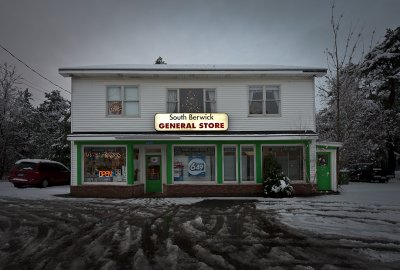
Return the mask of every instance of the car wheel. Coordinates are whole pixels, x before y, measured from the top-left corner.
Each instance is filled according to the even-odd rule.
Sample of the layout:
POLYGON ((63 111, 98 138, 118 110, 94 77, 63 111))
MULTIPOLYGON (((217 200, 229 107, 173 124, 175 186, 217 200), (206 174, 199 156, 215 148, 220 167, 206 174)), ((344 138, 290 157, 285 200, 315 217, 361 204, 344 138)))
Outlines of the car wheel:
POLYGON ((14 187, 18 188, 22 188, 22 186, 23 185, 19 184, 14 183, 14 185, 13 183, 14 187))
POLYGON ((47 179, 44 179, 41 184, 41 187, 44 188, 48 187, 49 185, 49 183, 47 179))

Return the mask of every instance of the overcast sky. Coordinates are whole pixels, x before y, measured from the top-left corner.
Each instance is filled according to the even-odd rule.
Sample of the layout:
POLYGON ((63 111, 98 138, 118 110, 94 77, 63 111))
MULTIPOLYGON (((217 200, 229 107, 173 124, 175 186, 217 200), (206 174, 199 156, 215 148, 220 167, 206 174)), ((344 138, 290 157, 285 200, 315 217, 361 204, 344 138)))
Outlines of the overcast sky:
MULTIPOLYGON (((330 24, 330 17, 332 1, 326 0, 118 0, 0 0, 0 44, 51 80, 65 88, 70 90, 70 79, 61 77, 58 73, 58 68, 63 67, 104 64, 152 64, 159 55, 169 64, 271 64, 301 66, 326 67, 325 49, 331 47, 332 39, 330 24)), ((357 32, 362 30, 365 47, 369 46, 372 31, 376 30, 375 41, 382 40, 387 28, 395 28, 400 26, 400 0, 336 0, 335 14, 344 16, 341 24, 343 43, 348 31, 352 27, 357 32)), ((54 86, 37 76, 0 48, 0 63, 8 62, 17 66, 17 70, 35 87, 45 91, 54 90, 54 86)), ((38 103, 44 99, 44 95, 36 89, 31 89, 38 103)), ((66 92, 65 97, 70 98, 66 92)))

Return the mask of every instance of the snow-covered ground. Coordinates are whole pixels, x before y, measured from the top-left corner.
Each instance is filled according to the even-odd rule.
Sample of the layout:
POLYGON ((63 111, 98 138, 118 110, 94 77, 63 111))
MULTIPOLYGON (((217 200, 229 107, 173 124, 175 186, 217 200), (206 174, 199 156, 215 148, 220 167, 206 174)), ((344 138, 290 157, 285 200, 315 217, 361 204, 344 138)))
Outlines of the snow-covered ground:
MULTIPOLYGON (((286 199, 270 199, 270 201, 278 202, 283 201, 293 202, 300 201, 338 202, 349 203, 388 205, 395 205, 400 206, 400 198, 399 194, 400 188, 400 179, 396 181, 392 180, 388 183, 383 184, 377 183, 358 183, 352 182, 348 185, 340 186, 340 195, 326 195, 304 198, 303 197, 286 199)), ((37 188, 33 187, 19 188, 15 188, 12 184, 7 181, 0 181, 0 197, 9 197, 25 199, 72 199, 56 195, 66 195, 70 193, 70 186, 53 186, 46 188, 37 188)), ((209 198, 205 197, 206 198, 170 198, 168 199, 171 203, 180 204, 194 203, 209 198)), ((257 198, 257 200, 264 201, 268 201, 268 199, 261 198, 257 198)), ((240 198, 232 198, 235 199, 243 199, 242 197, 240 198)), ((155 201, 160 200, 156 197, 155 201)), ((246 199, 254 199, 253 197, 246 199)), ((110 199, 104 199, 108 201, 110 199)))
POLYGON ((315 233, 324 239, 337 239, 345 244, 350 243, 360 252, 380 261, 400 262, 400 252, 385 249, 385 247, 392 247, 400 251, 400 181, 392 181, 386 184, 372 183, 351 183, 342 187, 339 195, 329 195, 305 198, 295 198, 276 200, 265 199, 257 204, 257 209, 269 211, 273 209, 278 215, 280 222, 296 230, 315 233))
POLYGON ((58 186, 52 186, 45 188, 29 187, 19 188, 15 188, 12 184, 7 181, 0 181, 0 197, 11 198, 15 198, 31 200, 56 200, 79 201, 104 202, 111 203, 124 203, 138 205, 165 205, 172 204, 183 205, 195 203, 203 200, 205 198, 146 198, 120 199, 79 198, 74 198, 69 196, 70 192, 70 185, 58 186))
POLYGON ((343 186, 339 195, 326 195, 314 197, 277 199, 259 198, 155 198, 133 199, 84 199, 62 196, 69 193, 69 186, 17 189, 7 182, 0 181, 0 244, 0 264, 9 269, 22 269, 27 265, 34 269, 250 269, 400 269, 400 182, 392 181, 386 184, 372 183, 353 183, 343 186))
POLYGON ((59 198, 54 195, 62 195, 69 194, 70 190, 70 185, 60 186, 53 186, 45 188, 29 187, 21 188, 17 188, 13 186, 14 185, 7 181, 0 181, 0 197, 6 197, 26 199, 55 199, 59 198))
POLYGON ((259 203, 256 204, 258 209, 266 211, 276 210, 279 221, 289 227, 299 231, 310 232, 318 235, 323 239, 337 239, 345 246, 351 246, 353 251, 369 257, 373 260, 385 262, 400 262, 400 181, 392 179, 389 183, 382 184, 378 183, 351 183, 340 188, 340 195, 327 195, 304 198, 268 199, 259 199, 259 203))

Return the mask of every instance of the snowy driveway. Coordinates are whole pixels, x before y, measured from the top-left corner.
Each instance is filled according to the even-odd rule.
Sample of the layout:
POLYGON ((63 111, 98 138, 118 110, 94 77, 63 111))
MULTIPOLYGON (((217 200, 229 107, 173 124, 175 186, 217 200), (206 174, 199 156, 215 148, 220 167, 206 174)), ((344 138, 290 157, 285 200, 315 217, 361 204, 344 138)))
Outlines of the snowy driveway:
POLYGON ((369 183, 353 183, 344 187, 340 195, 335 195, 304 198, 282 199, 278 204, 276 200, 265 200, 257 204, 257 209, 269 211, 274 210, 279 221, 297 231, 316 234, 322 242, 336 240, 345 249, 352 253, 367 257, 372 261, 394 263, 394 269, 400 269, 400 182, 391 182, 387 184, 369 183))
POLYGON ((369 240, 400 241, 400 222, 400 182, 392 182, 388 184, 368 183, 352 183, 348 186, 344 186, 340 195, 321 196, 317 197, 283 199, 277 204, 277 200, 265 199, 256 205, 258 209, 275 210, 281 222, 297 229, 303 229, 319 233, 325 237, 349 236, 357 238, 364 238, 369 240))
POLYGON ((77 199, 58 196, 69 192, 69 187, 53 187, 46 189, 29 188, 17 189, 4 182, 0 183, 0 269, 61 269, 299 269, 400 269, 400 199, 397 195, 400 190, 400 183, 378 184, 353 184, 344 187, 341 195, 322 196, 309 198, 273 199, 260 198, 243 200, 189 198, 179 199, 135 199, 121 200, 99 199, 77 199))

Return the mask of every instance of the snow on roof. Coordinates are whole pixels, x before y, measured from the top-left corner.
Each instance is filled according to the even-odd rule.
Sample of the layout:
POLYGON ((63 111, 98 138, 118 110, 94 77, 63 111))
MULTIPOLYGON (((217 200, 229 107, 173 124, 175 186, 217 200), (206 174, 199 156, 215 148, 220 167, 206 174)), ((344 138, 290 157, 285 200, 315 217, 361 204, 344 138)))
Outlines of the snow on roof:
POLYGON ((103 65, 85 66, 60 68, 59 73, 66 77, 76 74, 116 73, 133 74, 137 73, 144 74, 177 74, 190 72, 190 74, 236 74, 271 73, 275 74, 286 73, 309 73, 322 76, 326 73, 327 69, 318 67, 291 66, 277 65, 181 65, 159 64, 143 65, 145 64, 117 64, 115 65, 103 65))
POLYGON ((159 64, 115 64, 113 65, 98 65, 86 66, 72 67, 60 68, 60 70, 125 70, 239 70, 237 71, 244 70, 310 70, 308 69, 317 70, 322 70, 327 71, 323 68, 312 67, 296 66, 274 65, 193 65, 181 65, 159 64))
POLYGON ((19 164, 24 162, 35 163, 52 163, 64 165, 62 163, 55 161, 43 159, 21 159, 23 160, 19 160, 14 164, 19 164))
POLYGON ((331 142, 321 141, 317 141, 316 145, 318 146, 316 147, 334 147, 339 148, 343 146, 343 143, 339 142, 331 142))

